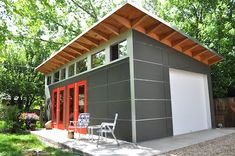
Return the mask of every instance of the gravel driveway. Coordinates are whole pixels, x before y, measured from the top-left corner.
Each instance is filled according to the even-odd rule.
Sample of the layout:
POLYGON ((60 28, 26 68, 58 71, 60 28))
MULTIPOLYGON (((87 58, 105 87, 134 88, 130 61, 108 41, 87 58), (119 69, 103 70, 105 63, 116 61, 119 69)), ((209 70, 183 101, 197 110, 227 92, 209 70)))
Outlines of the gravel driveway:
POLYGON ((168 152, 166 153, 160 154, 157 156, 215 156, 213 155, 220 156, 235 156, 235 133, 228 135, 211 140, 207 141, 197 144, 186 147, 168 152))

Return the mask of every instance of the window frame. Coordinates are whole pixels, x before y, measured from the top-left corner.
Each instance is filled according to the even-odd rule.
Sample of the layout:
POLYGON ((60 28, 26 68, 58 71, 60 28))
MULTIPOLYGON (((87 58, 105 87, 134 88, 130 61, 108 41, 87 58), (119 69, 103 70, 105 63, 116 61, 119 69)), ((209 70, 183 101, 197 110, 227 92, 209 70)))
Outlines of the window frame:
MULTIPOLYGON (((71 77, 75 75, 75 63, 73 63, 69 65, 68 68, 68 77, 71 77), (72 67, 73 65, 73 73, 74 74, 70 75, 70 67, 72 67)), ((72 70, 71 69, 71 71, 72 71, 72 70)))
POLYGON ((93 69, 101 66, 105 64, 106 64, 106 60, 105 57, 106 59, 106 54, 105 49, 103 49, 99 51, 92 54, 91 55, 91 69, 93 69), (102 53, 103 52, 104 53, 104 57, 103 64, 101 64, 97 66, 94 67, 93 62, 93 58, 94 60, 93 56, 97 55, 98 53, 102 53))
POLYGON ((60 80, 60 70, 59 70, 53 73, 53 83, 59 82, 60 80), (58 79, 59 80, 55 81, 56 76, 55 78, 56 73, 58 73, 58 79))
POLYGON ((116 42, 115 43, 110 45, 109 50, 110 48, 110 62, 113 62, 114 61, 125 57, 128 56, 128 40, 127 39, 123 39, 123 40, 116 42), (126 55, 125 56, 121 56, 120 58, 120 54, 119 47, 118 45, 123 42, 126 42, 126 47, 127 47, 126 51, 126 55), (118 55, 117 53, 118 58, 116 59, 112 59, 113 54, 112 56, 113 50, 112 52, 112 47, 115 47, 113 46, 118 46, 118 52, 117 50, 118 55))
POLYGON ((75 68, 76 72, 75 70, 75 75, 82 73, 86 71, 88 71, 88 57, 85 57, 81 59, 77 61, 76 61, 75 65, 76 63, 76 70, 75 68), (79 66, 78 68, 78 63, 84 61, 85 59, 86 61, 85 66, 86 64, 86 70, 79 72, 78 73, 79 66))

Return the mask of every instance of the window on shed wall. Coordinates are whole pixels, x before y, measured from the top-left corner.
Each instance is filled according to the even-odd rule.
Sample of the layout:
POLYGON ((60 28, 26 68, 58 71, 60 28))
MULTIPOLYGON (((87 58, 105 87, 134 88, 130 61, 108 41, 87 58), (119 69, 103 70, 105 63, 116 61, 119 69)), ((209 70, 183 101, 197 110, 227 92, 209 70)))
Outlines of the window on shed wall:
POLYGON ((51 76, 48 76, 47 79, 47 85, 50 85, 51 83, 51 76))
POLYGON ((59 71, 58 71, 54 73, 54 81, 52 82, 58 82, 59 80, 59 71))
POLYGON ((60 76, 61 80, 65 79, 66 75, 66 68, 62 68, 64 69, 61 69, 60 76))
POLYGON ((70 65, 68 71, 69 69, 68 73, 69 71, 68 76, 70 77, 74 75, 75 64, 71 64, 73 65, 70 65))
POLYGON ((87 70, 87 58, 86 58, 82 60, 81 60, 76 63, 76 74, 83 72, 87 70))
POLYGON ((127 56, 127 40, 123 40, 125 41, 120 42, 117 44, 111 46, 111 51, 110 49, 111 53, 110 58, 111 61, 121 58, 125 56, 127 56))
POLYGON ((96 53, 91 56, 92 62, 91 66, 93 67, 91 68, 94 68, 104 64, 105 62, 105 51, 103 50, 101 51, 96 53))

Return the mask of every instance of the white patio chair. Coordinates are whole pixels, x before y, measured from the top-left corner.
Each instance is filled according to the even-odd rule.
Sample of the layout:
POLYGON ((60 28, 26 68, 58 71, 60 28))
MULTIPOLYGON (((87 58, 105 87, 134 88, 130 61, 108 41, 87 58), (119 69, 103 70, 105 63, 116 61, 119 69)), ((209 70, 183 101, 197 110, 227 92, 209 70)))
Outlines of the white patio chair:
POLYGON ((116 112, 114 122, 112 123, 106 122, 102 122, 101 125, 100 129, 97 130, 98 135, 99 134, 97 142, 97 147, 98 147, 101 135, 102 137, 103 135, 104 133, 104 135, 107 139, 107 133, 113 134, 112 135, 113 137, 117 143, 118 147, 119 145, 119 143, 114 133, 114 131, 115 129, 118 116, 118 112, 117 114, 116 112))
POLYGON ((77 132, 77 128, 79 128, 79 138, 80 140, 81 129, 83 128, 87 128, 89 124, 90 118, 90 114, 88 113, 80 113, 78 119, 78 121, 70 121, 69 128, 74 128, 75 132, 77 132))

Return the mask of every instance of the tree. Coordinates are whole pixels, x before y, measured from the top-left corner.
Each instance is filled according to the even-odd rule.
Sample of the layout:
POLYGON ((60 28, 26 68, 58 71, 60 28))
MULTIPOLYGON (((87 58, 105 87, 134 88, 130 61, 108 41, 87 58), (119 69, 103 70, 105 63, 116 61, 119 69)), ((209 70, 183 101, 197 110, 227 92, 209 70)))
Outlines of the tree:
POLYGON ((0 3, 0 69, 0 90, 1 94, 5 94, 11 97, 11 104, 16 105, 20 108, 28 111, 36 99, 44 99, 44 79, 43 75, 34 71, 34 68, 40 64, 44 60, 53 52, 56 51, 75 37, 80 34, 83 29, 97 21, 116 6, 124 2, 123 0, 116 2, 109 0, 84 0, 86 1, 72 0, 46 1, 23 0, 2 0, 0 3), (17 103, 13 103, 15 98, 18 98, 17 103))
POLYGON ((154 12, 159 16, 178 27, 189 35, 195 38, 224 57, 224 60, 214 65, 212 65, 211 69, 213 87, 213 91, 214 97, 223 97, 227 96, 227 92, 229 87, 235 85, 235 44, 235 1, 233 0, 194 0, 193 2, 188 0, 167 0, 163 1, 157 0, 145 0, 145 7, 154 12))

